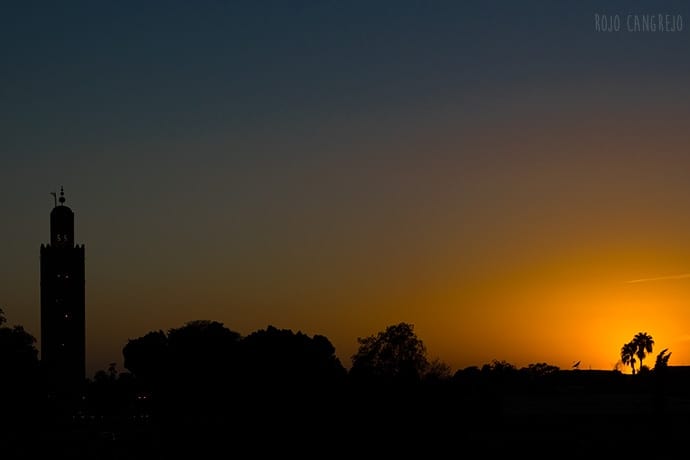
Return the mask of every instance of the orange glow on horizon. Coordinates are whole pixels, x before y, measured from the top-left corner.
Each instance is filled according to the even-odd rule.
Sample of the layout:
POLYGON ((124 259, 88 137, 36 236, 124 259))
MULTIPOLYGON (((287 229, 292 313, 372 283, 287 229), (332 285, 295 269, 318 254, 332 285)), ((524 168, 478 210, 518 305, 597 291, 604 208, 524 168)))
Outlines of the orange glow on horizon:
POLYGON ((690 361, 690 329, 687 325, 690 294, 690 280, 682 276, 659 276, 644 282, 628 283, 632 280, 646 278, 645 273, 682 273, 682 266, 675 265, 676 255, 661 263, 658 254, 599 253, 589 257, 561 251, 530 267, 497 276, 476 277, 470 282, 471 274, 455 287, 438 291, 434 303, 445 305, 437 318, 426 318, 420 321, 420 334, 434 354, 445 358, 456 369, 488 363, 494 359, 508 361, 519 368, 542 361, 566 370, 579 360, 581 369, 619 370, 628 374, 631 368, 620 363, 620 348, 638 332, 648 332, 655 341, 653 352, 644 359, 643 364, 651 369, 659 352, 666 348, 672 354, 668 365, 687 365, 690 361), (644 271, 639 267, 656 265, 663 267, 653 271, 644 271))

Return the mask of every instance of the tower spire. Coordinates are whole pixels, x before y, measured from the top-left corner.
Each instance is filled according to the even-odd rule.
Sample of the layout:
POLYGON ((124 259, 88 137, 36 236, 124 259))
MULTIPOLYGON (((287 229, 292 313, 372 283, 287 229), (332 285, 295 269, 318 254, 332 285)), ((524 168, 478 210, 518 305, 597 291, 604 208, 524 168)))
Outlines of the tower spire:
POLYGON ((85 376, 85 258, 83 245, 74 245, 74 213, 65 203, 64 188, 60 187, 59 192, 52 192, 56 205, 50 212, 50 242, 40 246, 41 332, 41 366, 44 370, 51 391, 63 392, 71 392, 80 388, 85 376))

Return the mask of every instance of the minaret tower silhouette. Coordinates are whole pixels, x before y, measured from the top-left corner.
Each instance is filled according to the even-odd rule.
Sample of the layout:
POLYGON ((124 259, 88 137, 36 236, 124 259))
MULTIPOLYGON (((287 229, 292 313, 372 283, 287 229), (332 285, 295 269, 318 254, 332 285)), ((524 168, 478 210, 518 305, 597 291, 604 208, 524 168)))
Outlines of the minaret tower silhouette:
POLYGON ((53 389, 60 391, 78 390, 85 381, 85 250, 84 245, 74 245, 74 213, 65 203, 64 190, 61 186, 59 200, 54 192, 55 204, 50 214, 50 244, 41 244, 40 250, 41 354, 41 365, 44 376, 53 389))

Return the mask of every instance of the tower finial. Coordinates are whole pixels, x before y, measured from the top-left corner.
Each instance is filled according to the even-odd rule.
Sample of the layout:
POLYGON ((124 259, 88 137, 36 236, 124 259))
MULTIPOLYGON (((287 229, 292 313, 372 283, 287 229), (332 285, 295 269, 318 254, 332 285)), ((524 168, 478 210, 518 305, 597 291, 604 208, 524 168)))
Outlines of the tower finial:
POLYGON ((61 205, 65 205, 64 204, 66 200, 64 196, 64 188, 61 186, 60 196, 59 201, 61 205))

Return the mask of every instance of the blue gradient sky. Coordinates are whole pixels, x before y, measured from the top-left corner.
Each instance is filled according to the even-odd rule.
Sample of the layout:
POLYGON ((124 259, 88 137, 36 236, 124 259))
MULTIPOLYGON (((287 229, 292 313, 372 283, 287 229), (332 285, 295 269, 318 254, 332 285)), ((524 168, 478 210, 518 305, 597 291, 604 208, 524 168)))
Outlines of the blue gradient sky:
POLYGON ((621 345, 642 329, 674 353, 670 364, 690 363, 690 281, 682 277, 637 284, 625 281, 690 273, 690 155, 688 151, 690 111, 690 6, 685 2, 436 2, 404 1, 181 2, 7 2, 0 6, 0 197, 3 207, 0 300, 10 323, 20 323, 39 338, 39 245, 47 241, 51 193, 62 185, 76 216, 76 238, 87 250, 87 340, 89 373, 121 360, 121 349, 128 339, 197 319, 214 319, 243 334, 271 325, 329 337, 346 367, 359 338, 401 321, 411 322, 430 353, 457 369, 501 359, 523 366, 535 362, 612 369, 621 345), (680 14, 686 28, 674 33, 625 31, 626 14, 680 14), (596 32, 594 14, 621 15, 621 32, 596 32))

